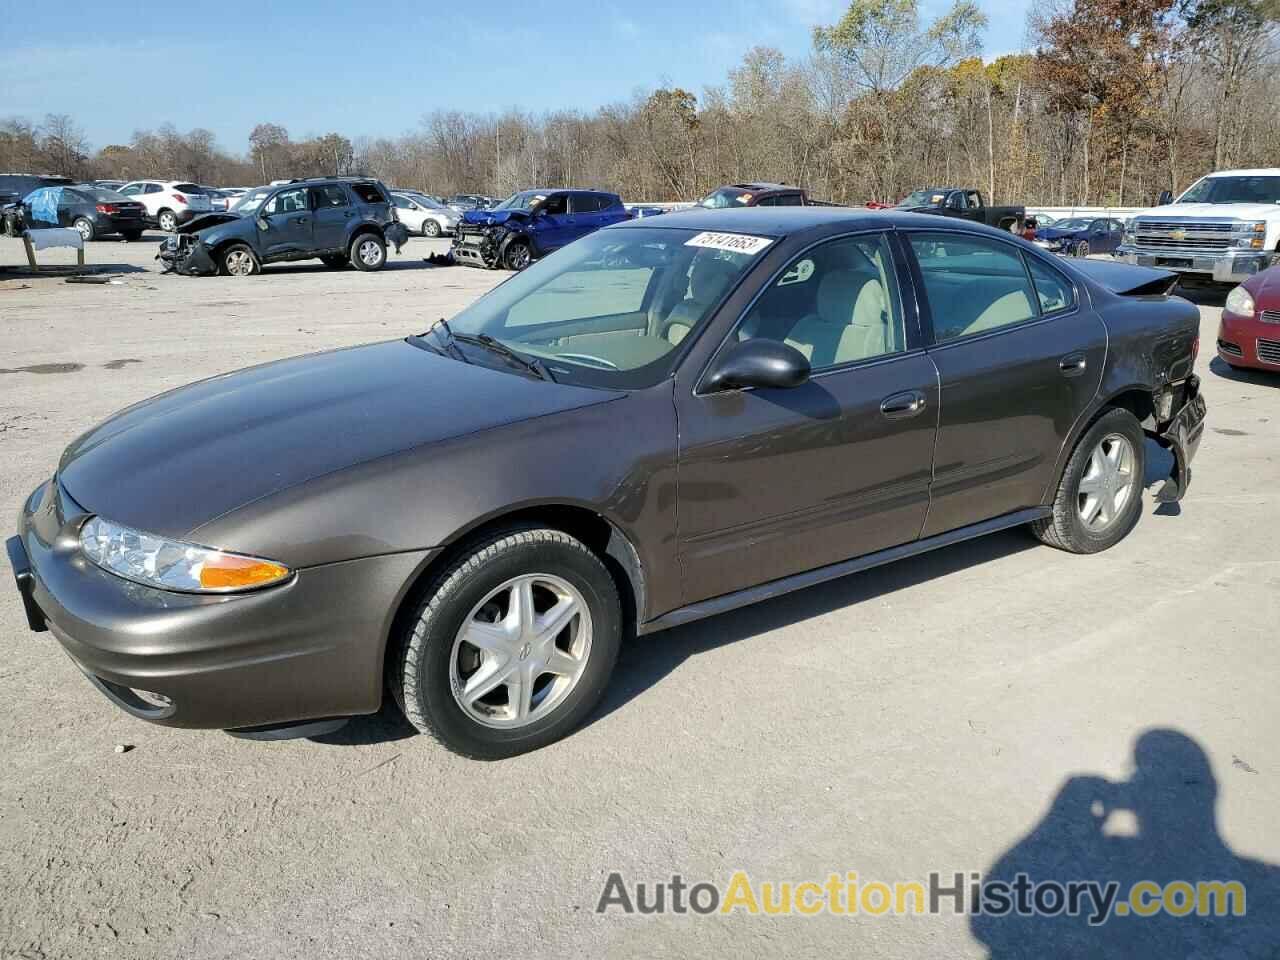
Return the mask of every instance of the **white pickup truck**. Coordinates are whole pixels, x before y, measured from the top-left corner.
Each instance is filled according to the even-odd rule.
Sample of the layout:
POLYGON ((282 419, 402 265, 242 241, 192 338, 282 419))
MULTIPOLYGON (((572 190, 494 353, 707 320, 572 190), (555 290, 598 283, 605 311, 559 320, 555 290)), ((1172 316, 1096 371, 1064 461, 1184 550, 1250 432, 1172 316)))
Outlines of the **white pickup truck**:
POLYGON ((1161 205, 1135 214, 1127 223, 1123 241, 1115 253, 1118 260, 1166 269, 1188 277, 1223 283, 1238 283, 1280 261, 1280 168, 1225 171, 1211 173, 1196 182, 1172 203, 1172 194, 1163 194, 1161 205))

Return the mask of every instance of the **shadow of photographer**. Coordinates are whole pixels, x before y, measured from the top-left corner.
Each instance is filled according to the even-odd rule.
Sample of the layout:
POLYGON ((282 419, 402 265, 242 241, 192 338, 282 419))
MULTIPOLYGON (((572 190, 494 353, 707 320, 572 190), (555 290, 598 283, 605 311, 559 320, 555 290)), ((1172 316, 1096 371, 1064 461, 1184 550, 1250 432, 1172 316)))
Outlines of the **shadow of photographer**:
MULTIPOLYGON (((1280 867, 1236 855, 1221 838, 1216 821, 1217 784, 1206 752, 1190 737, 1171 729, 1153 729, 1142 734, 1134 745, 1134 775, 1120 783, 1090 774, 1068 778, 1040 823, 990 868, 983 880, 1014 884, 1021 874, 1033 885, 1047 881, 1090 880, 1119 883, 1116 904, 1129 900, 1131 886, 1144 880, 1162 887, 1180 881, 1195 887, 1199 881, 1239 882, 1245 890, 1245 915, 1197 916, 1198 898, 1185 916, 1163 911, 1142 918, 1119 906, 1104 923, 1090 925, 1091 902, 1087 897, 1080 915, 1037 916, 976 914, 970 916, 971 933, 988 948, 993 959, 1033 957, 1039 960, 1058 958, 1280 958, 1280 867)), ((1143 899, 1147 904, 1164 902, 1147 886, 1143 899)), ((1181 913, 1183 899, 1175 896, 1175 910, 1181 913)))

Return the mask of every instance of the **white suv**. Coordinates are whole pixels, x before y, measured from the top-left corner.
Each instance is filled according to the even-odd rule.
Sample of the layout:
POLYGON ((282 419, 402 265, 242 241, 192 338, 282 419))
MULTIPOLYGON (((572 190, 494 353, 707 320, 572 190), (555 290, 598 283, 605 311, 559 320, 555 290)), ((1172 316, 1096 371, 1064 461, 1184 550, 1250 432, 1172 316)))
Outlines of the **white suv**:
POLYGON ((117 191, 146 206, 148 217, 164 231, 173 232, 178 225, 212 210, 209 198, 198 184, 186 182, 148 180, 137 180, 126 184, 117 191))

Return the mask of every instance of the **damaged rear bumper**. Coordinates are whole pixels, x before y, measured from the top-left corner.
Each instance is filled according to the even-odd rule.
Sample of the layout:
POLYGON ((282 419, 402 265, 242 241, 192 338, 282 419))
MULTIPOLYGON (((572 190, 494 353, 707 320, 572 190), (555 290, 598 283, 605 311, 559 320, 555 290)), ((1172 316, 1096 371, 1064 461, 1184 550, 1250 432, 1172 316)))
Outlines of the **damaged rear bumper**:
POLYGON ((1182 406, 1166 420, 1159 421, 1156 429, 1147 431, 1157 442, 1171 451, 1175 461, 1171 477, 1156 494, 1156 500, 1161 503, 1178 501, 1184 496, 1191 480, 1191 462, 1197 452, 1202 438, 1207 408, 1200 390, 1199 376, 1192 375, 1186 380, 1181 398, 1182 406))
POLYGON ((190 234, 174 234, 165 238, 156 257, 162 263, 162 272, 172 272, 192 276, 210 276, 218 274, 218 269, 207 247, 196 237, 190 234))

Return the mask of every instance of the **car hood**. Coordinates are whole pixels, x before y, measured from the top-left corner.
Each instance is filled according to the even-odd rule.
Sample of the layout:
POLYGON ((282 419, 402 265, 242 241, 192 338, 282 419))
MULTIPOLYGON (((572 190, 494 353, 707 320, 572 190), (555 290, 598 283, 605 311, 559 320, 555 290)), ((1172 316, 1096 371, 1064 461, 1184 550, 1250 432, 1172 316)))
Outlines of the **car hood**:
POLYGON ((1177 203, 1160 206, 1139 212, 1134 216, 1152 219, 1183 218, 1262 220, 1270 220, 1280 218, 1280 206, 1272 204, 1226 203, 1177 203))
POLYGON ((622 394, 543 381, 444 357, 401 340, 367 345, 275 362, 198 382, 129 407, 77 439, 63 454, 58 475, 71 496, 89 511, 138 529, 177 538, 242 506, 295 485, 381 457, 516 422, 610 400, 622 394))
POLYGON ((1087 233, 1087 229, 1080 229, 1066 230, 1049 227, 1037 228, 1035 237, 1039 240, 1050 240, 1071 238, 1075 238, 1087 233))
POLYGON ((470 210, 463 213, 461 218, 464 223, 484 225, 502 224, 511 221, 526 221, 529 216, 528 212, 517 210, 470 210))
POLYGON ((186 223, 179 226, 175 232, 182 234, 189 234, 198 233, 204 230, 229 223, 238 222, 242 219, 239 215, 227 212, 220 212, 199 216, 186 223))

